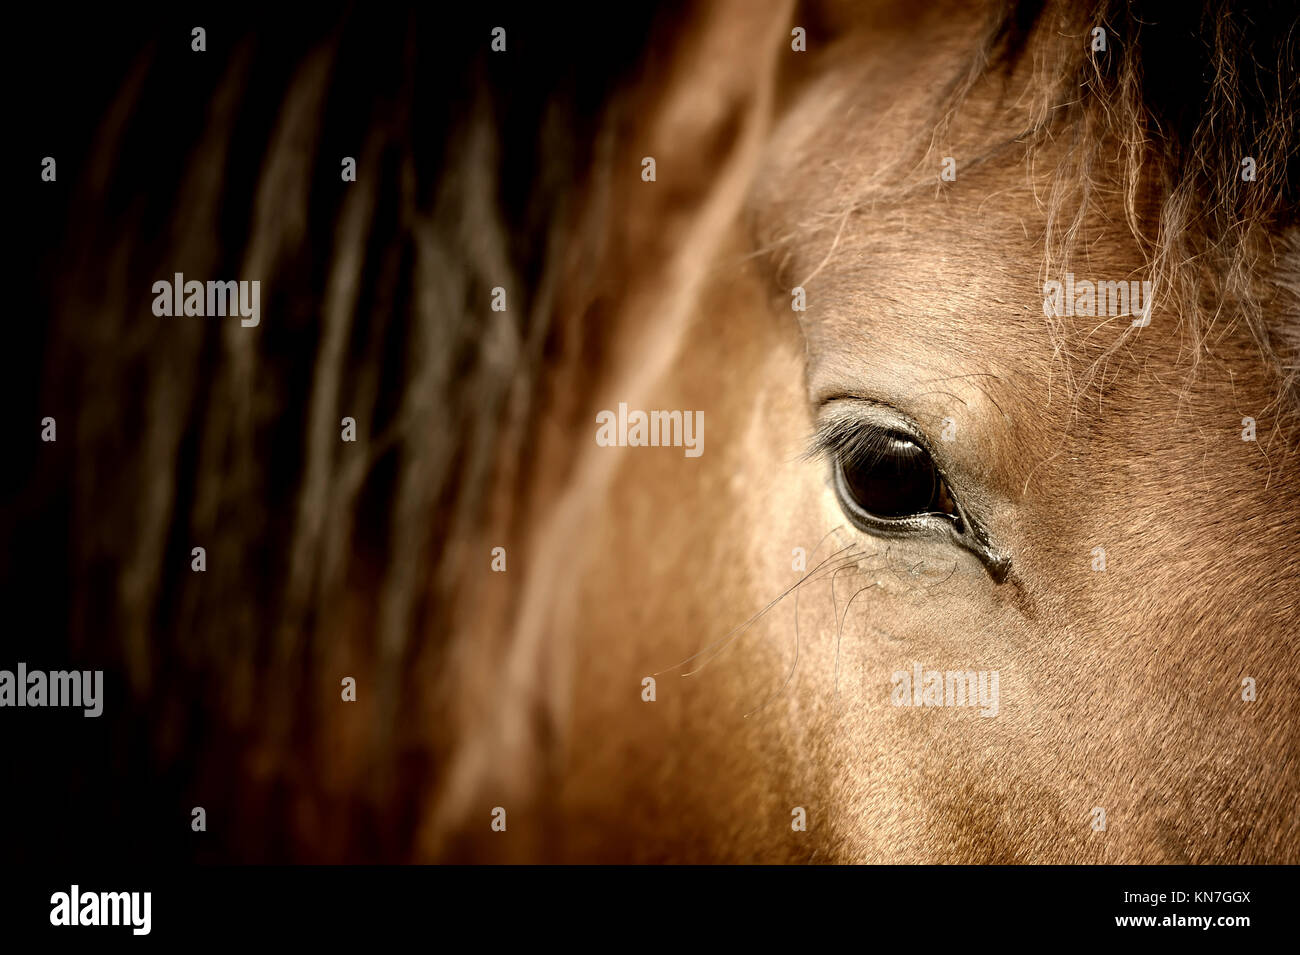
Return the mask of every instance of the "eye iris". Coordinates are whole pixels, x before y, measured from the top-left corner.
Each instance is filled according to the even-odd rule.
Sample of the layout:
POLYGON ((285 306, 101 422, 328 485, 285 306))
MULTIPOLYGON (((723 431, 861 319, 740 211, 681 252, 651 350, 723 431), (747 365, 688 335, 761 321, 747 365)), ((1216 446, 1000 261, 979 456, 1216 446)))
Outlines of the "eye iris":
POLYGON ((940 510, 936 501, 942 485, 933 463, 926 451, 906 437, 891 435, 884 438, 871 454, 857 459, 840 458, 837 463, 841 487, 852 503, 867 513, 880 518, 898 518, 940 510))

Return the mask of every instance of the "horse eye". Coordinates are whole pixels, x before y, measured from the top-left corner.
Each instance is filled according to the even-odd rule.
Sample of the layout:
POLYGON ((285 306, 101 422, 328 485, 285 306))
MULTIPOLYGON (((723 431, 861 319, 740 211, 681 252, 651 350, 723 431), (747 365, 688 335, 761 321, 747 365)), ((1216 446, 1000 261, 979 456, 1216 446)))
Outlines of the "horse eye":
POLYGON ((926 514, 945 514, 957 520, 957 511, 944 482, 928 452, 908 436, 896 433, 884 433, 874 437, 869 448, 852 452, 842 449, 834 458, 836 488, 843 507, 854 517, 873 523, 891 523, 926 514))

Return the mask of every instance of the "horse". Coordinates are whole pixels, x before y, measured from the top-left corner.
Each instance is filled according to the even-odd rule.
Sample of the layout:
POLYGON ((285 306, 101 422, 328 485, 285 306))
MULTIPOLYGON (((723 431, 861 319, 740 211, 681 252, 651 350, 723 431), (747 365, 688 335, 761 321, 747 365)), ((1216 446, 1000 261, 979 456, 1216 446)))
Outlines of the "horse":
POLYGON ((124 59, 91 158, 164 150, 167 183, 143 182, 125 159, 92 161, 68 209, 99 225, 58 238, 61 259, 90 263, 72 284, 51 286, 39 407, 61 409, 72 450, 40 466, 57 475, 15 535, 67 519, 71 568, 62 654, 110 671, 105 717, 146 742, 126 761, 143 805, 98 810, 134 818, 144 850, 236 861, 939 863, 1293 863, 1300 860, 1300 706, 1293 677, 1300 640, 1300 501, 1294 493, 1300 301, 1294 11, 1275 3, 715 1, 674 5, 630 23, 548 24, 541 15, 367 18, 354 11, 259 42, 231 28, 216 69, 187 81, 208 112, 170 153, 148 134, 160 84, 188 63, 175 51, 124 59), (149 283, 174 275, 262 280, 261 323, 149 313, 149 283), (165 828, 200 805, 231 837, 196 849, 165 828))

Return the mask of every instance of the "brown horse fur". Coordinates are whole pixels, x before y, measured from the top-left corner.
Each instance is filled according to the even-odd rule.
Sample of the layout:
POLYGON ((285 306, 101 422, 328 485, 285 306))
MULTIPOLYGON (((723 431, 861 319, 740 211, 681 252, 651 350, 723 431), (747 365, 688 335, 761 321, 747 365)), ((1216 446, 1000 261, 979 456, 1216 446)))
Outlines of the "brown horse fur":
MULTIPOLYGON (((229 821, 220 859, 470 861, 1298 862, 1300 505, 1294 491, 1300 303, 1294 14, 1283 4, 817 2, 689 3, 610 40, 599 108, 565 110, 585 86, 558 84, 521 137, 493 70, 567 55, 534 47, 514 61, 420 55, 421 21, 366 33, 343 25, 272 44, 282 75, 254 42, 234 45, 161 239, 148 234, 149 202, 118 202, 111 161, 81 183, 67 259, 98 264, 53 293, 43 403, 76 410, 63 477, 29 524, 67 508, 71 542, 67 653, 100 660, 117 674, 131 712, 105 711, 146 743, 137 779, 185 767, 176 790, 150 789, 160 814, 200 804, 229 821), (847 521, 808 438, 831 416, 874 406, 907 416, 941 454, 954 493, 1009 562, 1003 578, 945 539, 872 537, 847 521), (140 334, 136 292, 159 275, 220 273, 264 278, 261 328, 178 322, 140 334), (703 410, 706 452, 598 446, 595 414, 619 406, 703 410), (890 675, 914 667, 1000 672, 1000 713, 892 706, 890 675), (1043 315, 1043 283, 1069 272, 1096 280, 1149 280, 1156 293, 1150 319, 1043 315), (314 184, 317 151, 346 138, 366 173, 338 193, 314 184), (251 210, 235 243, 185 226, 217 217, 220 203, 251 210), (356 79, 365 43, 395 54, 391 74, 356 79), (269 142, 261 161, 239 158, 239 120, 269 142), (362 84, 365 115, 330 91, 338 75, 362 84), (449 85, 469 90, 461 109, 430 122, 449 85), (193 542, 208 546, 207 574, 187 572, 193 542), (338 442, 340 416, 357 418, 359 443, 338 442), (357 678, 358 702, 339 702, 340 677, 357 678), (486 308, 494 286, 508 287, 508 312, 486 308), (518 176, 531 176, 524 203, 505 197, 518 176), (141 427, 122 432, 123 407, 141 408, 141 427), (489 570, 496 546, 508 552, 506 573, 489 570)), ((162 67, 146 57, 126 77, 92 155, 128 155, 162 67)))

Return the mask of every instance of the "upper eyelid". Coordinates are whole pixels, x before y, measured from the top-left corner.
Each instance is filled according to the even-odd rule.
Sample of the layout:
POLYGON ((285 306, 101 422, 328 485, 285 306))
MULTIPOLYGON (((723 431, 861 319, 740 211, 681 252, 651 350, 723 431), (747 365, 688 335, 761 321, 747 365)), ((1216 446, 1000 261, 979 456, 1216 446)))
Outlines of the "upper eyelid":
POLYGON ((909 413, 889 399, 869 392, 835 391, 820 396, 815 403, 815 413, 820 414, 832 406, 848 405, 867 408, 886 413, 889 417, 894 417, 915 428, 916 422, 909 413))
POLYGON ((806 456, 812 458, 819 457, 831 462, 842 458, 862 463, 878 460, 885 450, 885 438, 893 437, 903 438, 933 463, 933 459, 925 445, 908 432, 891 425, 882 426, 871 422, 856 422, 841 420, 828 423, 816 429, 812 437, 806 456))
POLYGON ((808 457, 829 456, 841 450, 857 436, 874 429, 879 432, 891 431, 901 434, 919 446, 931 459, 939 473, 946 478, 948 470, 943 459, 918 423, 908 415, 888 403, 871 398, 844 395, 830 397, 820 403, 815 413, 818 419, 807 453, 808 457), (840 410, 831 406, 848 406, 853 410, 840 410))

